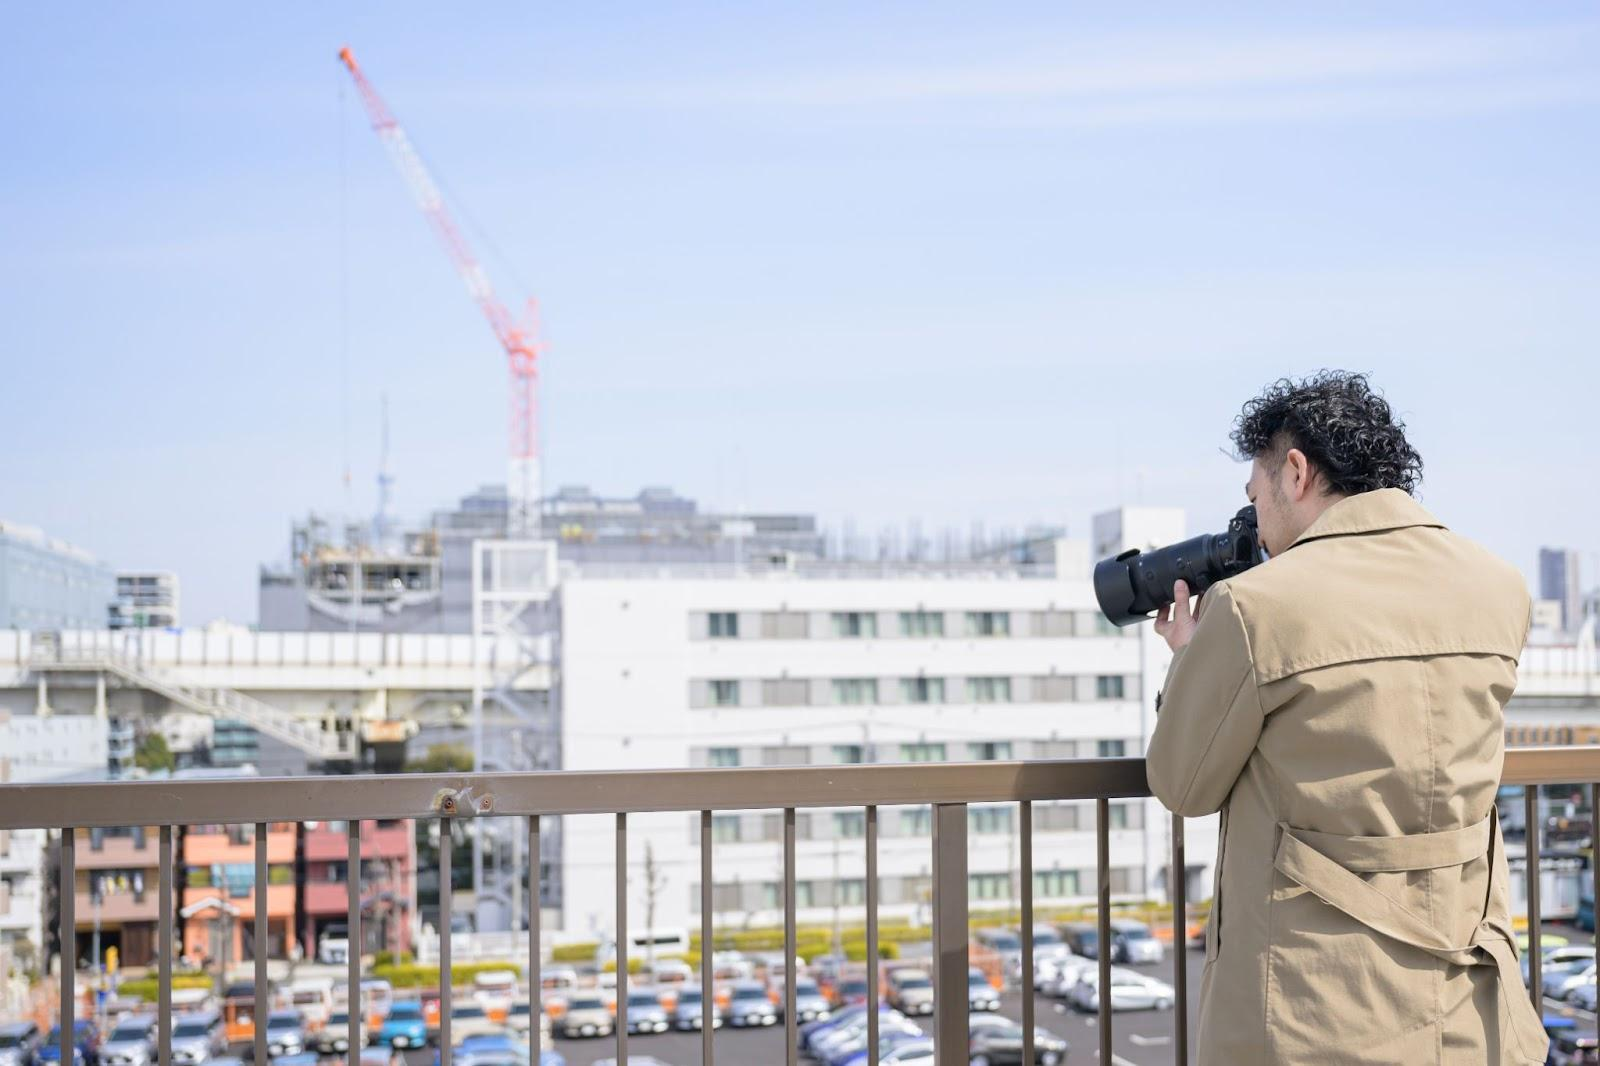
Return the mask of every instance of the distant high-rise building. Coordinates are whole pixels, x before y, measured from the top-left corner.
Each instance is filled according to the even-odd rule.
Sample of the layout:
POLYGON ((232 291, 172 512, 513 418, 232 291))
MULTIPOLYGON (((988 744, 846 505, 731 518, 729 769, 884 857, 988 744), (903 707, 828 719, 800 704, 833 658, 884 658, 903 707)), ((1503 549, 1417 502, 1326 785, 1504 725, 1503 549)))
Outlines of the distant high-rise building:
POLYGON ((108 608, 115 594, 115 578, 111 568, 83 550, 56 539, 35 528, 0 520, 0 627, 26 630, 99 629, 105 624, 108 608))
POLYGON ((178 579, 174 573, 162 571, 119 571, 116 576, 116 598, 109 606, 108 627, 112 629, 135 628, 166 628, 179 626, 179 602, 178 579))
POLYGON ((1541 548, 1539 554, 1540 598, 1559 602, 1561 606, 1561 628, 1566 631, 1576 628, 1580 621, 1580 582, 1577 552, 1569 549, 1541 548))

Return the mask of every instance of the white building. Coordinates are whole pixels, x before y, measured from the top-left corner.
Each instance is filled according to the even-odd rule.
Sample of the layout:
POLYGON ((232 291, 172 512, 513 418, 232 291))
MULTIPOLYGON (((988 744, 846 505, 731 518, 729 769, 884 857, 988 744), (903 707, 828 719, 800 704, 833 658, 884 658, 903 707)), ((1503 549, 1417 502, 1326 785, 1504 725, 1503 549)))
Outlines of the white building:
MULTIPOLYGON (((1152 702, 1170 656, 1147 625, 1120 631, 1104 622, 1091 592, 1089 544, 1057 540, 1044 564, 811 566, 767 571, 707 567, 568 572, 561 585, 563 768, 571 770, 1141 756, 1154 724, 1152 702)), ((782 795, 771 811, 718 813, 713 817, 716 920, 759 924, 781 920, 782 795)), ((859 920, 864 894, 864 816, 859 808, 797 812, 798 920, 827 922, 838 899, 848 920, 859 920)), ((648 847, 658 871, 656 926, 699 924, 698 814, 630 815, 630 922, 645 923, 644 858, 648 847)), ((1094 806, 1084 801, 1034 804, 1035 901, 1044 904, 1090 900, 1095 892, 1094 806)), ((565 932, 607 935, 614 923, 614 835, 609 817, 585 815, 564 826, 565 932)), ((1154 798, 1111 803, 1111 888, 1115 896, 1165 898, 1169 819, 1154 798)), ((929 812, 925 807, 880 810, 880 914, 925 918, 931 868, 929 812)), ((1017 898, 1019 855, 1016 804, 974 805, 969 824, 969 895, 973 907, 1002 907, 1017 898)), ((1181 511, 1127 509, 1096 519, 1096 554, 1177 539, 1183 533, 1181 511)), ((1189 897, 1208 897, 1216 819, 1195 822, 1186 836, 1189 897)))
POLYGON ((116 575, 116 597, 109 606, 108 627, 112 629, 135 628, 170 628, 180 625, 178 576, 170 571, 118 571, 116 575))
MULTIPOLYGON (((26 993, 25 972, 42 964, 44 943, 44 914, 46 907, 45 830, 0 831, 0 1009, 13 1008, 26 993)), ((90 716, 50 717, 12 716, 0 709, 0 783, 35 783, 60 778, 104 774, 107 761, 107 722, 90 716)))

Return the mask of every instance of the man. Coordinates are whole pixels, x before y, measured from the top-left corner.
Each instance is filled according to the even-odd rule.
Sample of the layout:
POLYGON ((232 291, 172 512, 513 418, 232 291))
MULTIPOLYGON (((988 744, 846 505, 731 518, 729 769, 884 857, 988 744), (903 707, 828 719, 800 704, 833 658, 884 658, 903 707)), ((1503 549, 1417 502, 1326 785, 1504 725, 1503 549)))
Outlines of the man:
POLYGON ((1543 1064, 1548 1039, 1523 987, 1508 912, 1508 874, 1494 804, 1503 758, 1503 715, 1529 622, 1530 600, 1519 572, 1446 528, 1411 498, 1422 464, 1387 404, 1361 375, 1327 371, 1301 382, 1280 381, 1244 407, 1232 436, 1240 457, 1253 463, 1247 491, 1269 561, 1210 589, 1192 613, 1182 581, 1155 626, 1176 652, 1162 693, 1147 762, 1150 787, 1170 810, 1189 817, 1222 811, 1197 1037, 1199 1066, 1383 1064, 1543 1064))

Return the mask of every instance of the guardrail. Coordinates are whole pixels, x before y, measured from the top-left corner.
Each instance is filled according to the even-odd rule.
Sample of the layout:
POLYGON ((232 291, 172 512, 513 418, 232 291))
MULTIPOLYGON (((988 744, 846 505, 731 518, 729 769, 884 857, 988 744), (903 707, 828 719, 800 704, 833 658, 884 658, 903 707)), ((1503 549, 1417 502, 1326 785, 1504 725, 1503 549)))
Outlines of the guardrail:
MULTIPOLYGON (((60 884, 75 883, 75 828, 159 826, 159 1066, 171 1066, 173 899, 173 827, 199 823, 255 824, 255 883, 267 884, 267 823, 340 819, 349 823, 348 869, 359 872, 361 819, 454 819, 491 816, 525 818, 529 855, 538 855, 542 817, 597 813, 615 816, 617 943, 627 943, 626 851, 629 813, 700 811, 701 944, 713 943, 713 811, 783 808, 784 958, 795 956, 795 811, 801 807, 865 808, 867 1003, 879 1000, 877 905, 878 808, 930 804, 934 810, 932 887, 935 1066, 968 1062, 968 958, 967 805, 1015 801, 1020 807, 1023 1062, 1034 1062, 1032 802, 1096 800, 1098 943, 1110 944, 1109 800, 1149 795, 1142 758, 1084 760, 742 769, 375 776, 0 786, 0 829, 61 829, 60 884)), ((1526 785, 1600 782, 1600 747, 1516 749, 1506 755, 1503 784, 1526 785)), ((1183 818, 1173 817, 1171 865, 1175 955, 1175 1063, 1188 1062, 1183 818)), ((1541 1006, 1538 823, 1535 789, 1526 790, 1530 987, 1536 1009, 1541 1006)), ((75 965, 74 892, 60 892, 62 1062, 72 1061, 75 965)), ((1109 951, 1099 959, 1099 1061, 1113 1060, 1109 951)), ((616 1058, 627 1062, 627 973, 624 966, 617 973, 616 1058)), ((451 913, 452 834, 440 833, 440 914, 451 913)), ((794 982, 784 982, 787 1066, 798 1061, 794 982)), ((537 1002, 541 955, 538 922, 526 940, 530 1002, 537 1002)), ((360 875, 347 882, 350 942, 361 943, 360 875)), ((452 1003, 450 936, 440 939, 441 1003, 452 1003)), ((452 1066, 450 1010, 440 1013, 440 1066, 452 1066)), ((257 1003, 267 1002, 266 955, 259 952, 254 964, 257 1003)), ((869 1063, 878 1064, 878 1011, 867 1010, 869 1063)), ((256 894, 255 943, 268 943, 263 894, 256 894)), ((702 952, 703 1001, 714 1002, 709 952, 702 952)), ((349 953, 349 990, 360 989, 360 954, 349 953)), ((713 1026, 703 1028, 703 1063, 714 1063, 713 1026)), ((255 1062, 267 1062, 265 1025, 255 1031, 255 1062)), ((360 1011, 351 1011, 350 1047, 359 1048, 360 1011)))

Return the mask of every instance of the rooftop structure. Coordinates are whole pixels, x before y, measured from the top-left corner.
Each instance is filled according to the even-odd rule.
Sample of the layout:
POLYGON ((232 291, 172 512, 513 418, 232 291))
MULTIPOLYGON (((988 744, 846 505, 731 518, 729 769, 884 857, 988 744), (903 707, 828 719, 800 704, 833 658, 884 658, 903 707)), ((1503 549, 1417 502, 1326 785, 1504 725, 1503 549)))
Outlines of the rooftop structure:
POLYGON ((69 628, 99 628, 105 624, 108 608, 115 596, 114 571, 87 551, 50 536, 36 528, 0 519, 0 628, 14 628, 34 631, 69 628))

